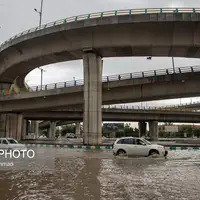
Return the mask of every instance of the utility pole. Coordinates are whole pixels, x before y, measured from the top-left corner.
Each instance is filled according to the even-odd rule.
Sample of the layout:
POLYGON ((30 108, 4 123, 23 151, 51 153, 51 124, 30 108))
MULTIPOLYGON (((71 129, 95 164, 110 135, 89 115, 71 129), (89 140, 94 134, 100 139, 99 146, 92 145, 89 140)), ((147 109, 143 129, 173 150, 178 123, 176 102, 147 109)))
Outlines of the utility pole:
POLYGON ((45 70, 39 67, 37 68, 41 70, 41 78, 40 82, 42 83, 40 83, 41 89, 42 91, 43 81, 43 72, 47 72, 45 70))
POLYGON ((43 0, 41 0, 41 2, 40 11, 38 11, 35 7, 34 10, 35 11, 39 14, 40 19, 39 20, 39 27, 41 27, 42 21, 43 7, 43 0))
POLYGON ((175 74, 175 68, 174 57, 172 57, 172 61, 173 71, 175 74))

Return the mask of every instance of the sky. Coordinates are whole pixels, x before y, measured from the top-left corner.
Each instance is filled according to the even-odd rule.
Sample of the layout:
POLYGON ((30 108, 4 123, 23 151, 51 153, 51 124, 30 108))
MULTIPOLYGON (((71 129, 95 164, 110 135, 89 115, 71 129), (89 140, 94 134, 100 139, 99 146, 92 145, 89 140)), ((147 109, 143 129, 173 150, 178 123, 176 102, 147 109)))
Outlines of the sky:
MULTIPOLYGON (((102 11, 121 9, 147 8, 180 7, 199 7, 199 0, 140 0, 136 1, 130 0, 75 0, 44 0, 42 23, 46 23, 72 16, 102 11)), ((0 0, 0 44, 14 35, 27 29, 37 26, 39 22, 39 14, 34 11, 34 8, 40 9, 40 0, 0 0)), ((103 76, 115 74, 134 72, 157 69, 170 68, 172 67, 172 62, 171 58, 159 58, 153 57, 152 60, 148 60, 144 57, 131 57, 127 58, 108 58, 104 59, 103 76)), ((70 80, 83 78, 83 68, 82 61, 78 60, 79 61, 73 61, 54 64, 42 67, 45 69, 43 82, 44 84, 68 81, 70 80)), ((180 99, 148 102, 142 103, 142 106, 162 106, 176 104, 200 101, 200 98, 189 98, 185 99, 180 99)), ((35 68, 26 78, 27 84, 31 86, 40 84, 40 70, 35 68)), ((200 65, 200 60, 196 59, 175 58, 175 67, 182 67, 190 65, 200 65)), ((136 103, 135 105, 141 106, 141 103, 136 103)))

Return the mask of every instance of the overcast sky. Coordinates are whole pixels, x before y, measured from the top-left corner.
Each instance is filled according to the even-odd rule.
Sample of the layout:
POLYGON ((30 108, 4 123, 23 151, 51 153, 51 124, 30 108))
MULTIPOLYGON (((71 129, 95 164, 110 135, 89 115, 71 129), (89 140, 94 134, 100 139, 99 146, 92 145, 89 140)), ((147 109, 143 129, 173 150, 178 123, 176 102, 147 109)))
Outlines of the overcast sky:
MULTIPOLYGON (((43 16, 42 23, 46 23, 71 16, 94 12, 118 9, 150 8, 173 7, 199 7, 199 0, 138 0, 136 1, 130 0, 57 0, 44 0, 43 16)), ((34 8, 40 9, 40 0, 0 0, 0 43, 12 36, 20 32, 38 25, 39 21, 39 15, 34 10, 34 8)), ((135 57, 133 58, 116 58, 104 59, 103 75, 109 75, 119 73, 124 73, 163 68, 172 68, 172 63, 171 58, 154 58, 150 61, 142 57, 139 58, 135 57)), ((45 68, 44 77, 44 84, 72 80, 74 76, 77 80, 83 78, 83 72, 82 61, 74 61, 72 62, 68 62, 55 64, 43 67, 45 68)), ((40 85, 40 70, 36 69, 27 76, 26 80, 29 85, 40 85)), ((176 58, 175 63, 176 67, 191 65, 200 65, 200 60, 196 59, 186 59, 176 58)), ((171 100, 147 103, 147 105, 161 105, 180 103, 180 98, 177 100, 171 100)), ((181 103, 190 102, 192 99, 182 99, 181 103)), ((197 101, 199 98, 193 98, 193 101, 197 101)), ((144 102, 142 106, 146 105, 144 102)))

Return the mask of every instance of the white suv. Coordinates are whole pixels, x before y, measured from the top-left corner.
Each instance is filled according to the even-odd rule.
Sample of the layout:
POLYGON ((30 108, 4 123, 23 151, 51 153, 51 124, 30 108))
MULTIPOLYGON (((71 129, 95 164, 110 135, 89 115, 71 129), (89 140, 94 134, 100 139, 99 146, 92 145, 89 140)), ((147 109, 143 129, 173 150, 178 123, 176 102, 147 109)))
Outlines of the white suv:
POLYGON ((18 141, 12 138, 0 138, 0 149, 16 150, 20 150, 19 151, 23 150, 27 150, 27 148, 25 144, 22 144, 18 143, 18 141))
POLYGON ((118 155, 137 156, 143 156, 158 155, 166 157, 168 153, 169 152, 165 150, 164 146, 159 145, 155 144, 152 144, 148 141, 143 138, 129 137, 123 137, 125 138, 120 138, 115 141, 113 145, 113 153, 114 155, 118 155))

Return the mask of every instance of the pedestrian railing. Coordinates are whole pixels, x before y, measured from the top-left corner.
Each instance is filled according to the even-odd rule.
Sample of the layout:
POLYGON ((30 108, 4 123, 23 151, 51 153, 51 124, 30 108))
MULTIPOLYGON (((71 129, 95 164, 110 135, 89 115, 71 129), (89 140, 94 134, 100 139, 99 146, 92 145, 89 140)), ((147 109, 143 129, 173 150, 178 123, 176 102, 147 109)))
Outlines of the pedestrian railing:
MULTIPOLYGON (((180 75, 186 73, 191 73, 200 72, 200 66, 190 66, 188 67, 184 67, 176 68, 174 71, 172 68, 168 69, 150 70, 151 71, 135 72, 131 73, 119 74, 108 76, 106 76, 102 77, 102 82, 107 82, 120 81, 134 79, 146 78, 151 77, 155 77, 155 78, 159 76, 170 75, 174 76, 179 74, 180 75)), ((62 82, 49 84, 41 86, 36 86, 25 88, 19 88, 19 93, 30 92, 36 92, 44 90, 49 90, 63 88, 71 87, 82 86, 84 85, 84 80, 82 79, 78 80, 77 80, 62 82)), ((5 90, 1 90, 1 95, 10 95, 17 94, 17 93, 13 91, 9 91, 9 89, 5 90)))
POLYGON ((120 10, 116 10, 101 12, 87 14, 76 16, 66 18, 45 24, 39 27, 35 27, 28 30, 22 32, 12 37, 3 43, 2 43, 0 47, 0 51, 1 51, 7 47, 8 45, 9 47, 9 43, 18 38, 25 35, 35 32, 35 33, 41 30, 43 30, 52 27, 64 24, 69 23, 75 22, 83 20, 90 20, 96 18, 102 18, 114 16, 131 15, 145 14, 143 15, 152 14, 159 14, 166 13, 164 14, 177 13, 192 13, 190 14, 200 13, 200 8, 147 8, 145 9, 132 9, 120 10))

